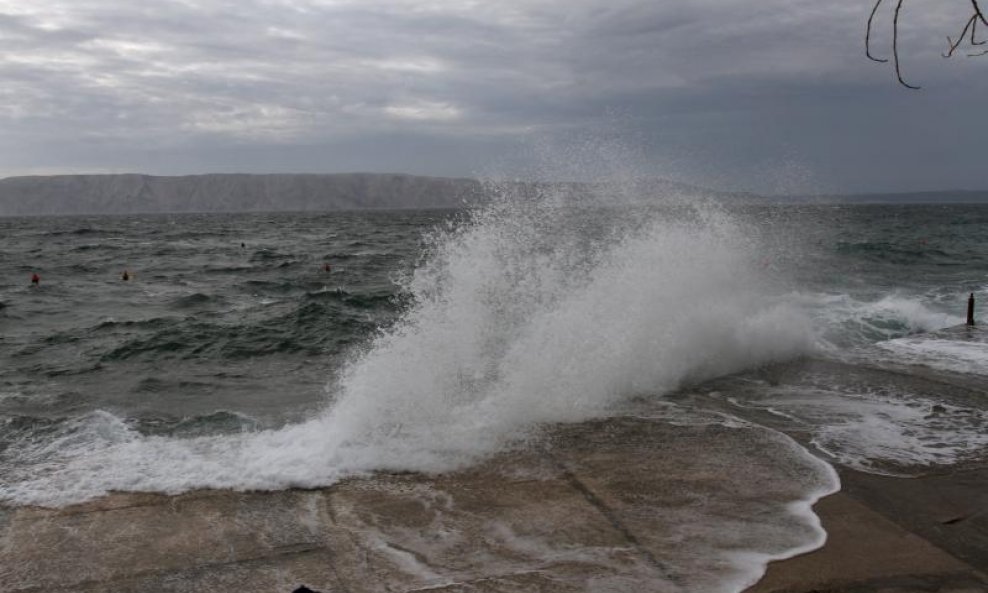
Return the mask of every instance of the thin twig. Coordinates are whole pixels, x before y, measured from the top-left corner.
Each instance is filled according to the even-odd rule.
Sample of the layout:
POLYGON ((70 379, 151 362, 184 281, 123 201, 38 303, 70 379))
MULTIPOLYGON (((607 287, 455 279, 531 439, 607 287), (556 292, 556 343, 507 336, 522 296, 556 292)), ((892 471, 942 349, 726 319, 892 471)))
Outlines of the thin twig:
POLYGON ((947 37, 948 41, 948 50, 946 54, 942 54, 943 58, 948 58, 952 56, 955 51, 963 42, 969 28, 972 30, 972 44, 973 42, 973 26, 976 21, 976 15, 972 15, 970 19, 967 22, 956 42, 953 42, 949 36, 947 37))
POLYGON ((988 21, 982 12, 978 2, 978 0, 971 0, 973 8, 974 8, 975 14, 978 18, 984 25, 988 26, 988 21))
POLYGON ((865 42, 866 46, 866 56, 873 61, 884 63, 889 61, 886 59, 882 59, 872 56, 870 50, 870 40, 873 21, 879 7, 884 0, 877 0, 872 10, 867 23, 866 36, 865 42))
POLYGON ((978 22, 973 16, 972 21, 973 23, 971 31, 970 40, 971 45, 974 46, 984 45, 987 42, 984 40, 980 42, 976 40, 976 30, 978 22))
MULTIPOLYGON (((896 75, 899 83, 908 88, 913 89, 920 89, 921 87, 908 84, 904 80, 901 74, 900 63, 898 52, 898 24, 900 11, 903 4, 904 0, 898 0, 894 13, 893 24, 893 55, 896 75)), ((971 0, 975 2, 977 0, 971 0)))

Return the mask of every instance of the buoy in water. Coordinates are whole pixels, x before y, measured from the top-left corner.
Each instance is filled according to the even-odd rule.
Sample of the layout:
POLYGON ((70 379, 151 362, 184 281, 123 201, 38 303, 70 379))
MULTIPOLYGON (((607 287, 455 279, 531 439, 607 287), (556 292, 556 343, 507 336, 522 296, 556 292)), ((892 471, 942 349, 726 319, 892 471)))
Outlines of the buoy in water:
POLYGON ((129 272, 126 270, 122 273, 121 277, 122 281, 128 281, 130 280, 130 276, 129 272))
POLYGON ((40 277, 37 273, 33 273, 31 279, 31 283, 34 285, 39 285, 40 281, 40 277))
POLYGON ((331 265, 328 263, 324 263, 323 266, 323 270, 328 273, 331 272, 331 265))

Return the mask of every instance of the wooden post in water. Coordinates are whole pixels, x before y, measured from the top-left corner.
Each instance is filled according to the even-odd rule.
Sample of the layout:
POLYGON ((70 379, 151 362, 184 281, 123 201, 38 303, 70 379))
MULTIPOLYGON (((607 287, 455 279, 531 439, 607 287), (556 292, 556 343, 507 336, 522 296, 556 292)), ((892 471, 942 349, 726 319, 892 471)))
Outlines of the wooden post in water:
POLYGON ((969 326, 975 326, 974 315, 974 308, 975 300, 972 292, 969 297, 967 311, 967 319, 966 324, 969 326))

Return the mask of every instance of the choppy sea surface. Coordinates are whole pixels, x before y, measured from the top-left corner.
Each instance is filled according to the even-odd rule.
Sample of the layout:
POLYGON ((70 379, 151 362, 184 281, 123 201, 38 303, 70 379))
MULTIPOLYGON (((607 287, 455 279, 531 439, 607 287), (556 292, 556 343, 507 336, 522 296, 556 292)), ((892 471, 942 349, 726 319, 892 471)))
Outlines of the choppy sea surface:
POLYGON ((572 206, 556 195, 541 200, 504 198, 478 210, 0 218, 0 502, 64 506, 118 489, 176 492, 197 488, 273 489, 327 485, 347 476, 381 470, 448 471, 536 438, 542 427, 624 414, 637 400, 660 405, 673 425, 722 423, 731 430, 748 430, 780 465, 779 480, 803 476, 806 505, 779 504, 780 526, 806 519, 782 540, 794 551, 821 541, 807 503, 839 486, 828 463, 899 476, 960 463, 984 463, 988 449, 988 342, 981 333, 939 331, 962 323, 968 295, 988 304, 988 205, 820 205, 740 206, 672 199, 653 206, 572 206), (819 366, 797 384, 758 375, 761 368, 809 358, 819 366), (953 387, 946 399, 910 384, 876 379, 875 371, 931 377, 953 387), (807 434, 802 446, 775 430, 795 426, 807 434))

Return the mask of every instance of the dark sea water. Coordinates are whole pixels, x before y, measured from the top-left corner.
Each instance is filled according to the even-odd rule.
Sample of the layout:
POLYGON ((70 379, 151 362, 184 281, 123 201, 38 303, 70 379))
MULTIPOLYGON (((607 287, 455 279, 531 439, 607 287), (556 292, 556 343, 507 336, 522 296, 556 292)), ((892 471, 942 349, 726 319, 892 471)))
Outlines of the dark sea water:
POLYGON ((0 219, 0 277, 0 320, 3 330, 0 346, 0 413, 29 417, 56 418, 103 409, 134 419, 144 430, 160 432, 235 428, 245 425, 278 424, 325 400, 325 385, 344 357, 397 315, 402 301, 393 279, 408 273, 420 255, 422 232, 451 215, 445 212, 367 212, 363 213, 72 217, 0 219), (42 277, 38 288, 27 282, 35 271, 42 277), (120 280, 126 269, 132 280, 120 280))
MULTIPOLYGON (((988 392, 988 339, 938 331, 962 323, 969 292, 988 307, 988 205, 848 205, 724 206, 675 202, 654 207, 569 208, 555 200, 533 203, 508 200, 477 211, 439 211, 113 216, 0 219, 0 498, 7 504, 64 505, 114 490, 263 489, 328 485, 345 476, 387 468, 445 472, 530 439, 541 426, 623 414, 632 401, 662 402, 673 424, 723 422, 731 429, 757 432, 789 422, 807 435, 804 444, 820 459, 866 471, 909 474, 910 469, 985 461, 988 407, 976 399, 988 392), (936 376, 964 393, 950 401, 918 388, 875 380, 877 369, 936 376), (819 361, 819 373, 795 386, 750 375, 764 365, 808 358, 819 361), (766 428, 748 424, 761 413, 766 428)), ((836 488, 832 471, 817 460, 806 473, 806 502, 836 488)), ((774 435, 767 441, 791 459, 808 454, 793 441, 774 435)), ((777 510, 781 517, 796 511, 788 502, 777 510)))

